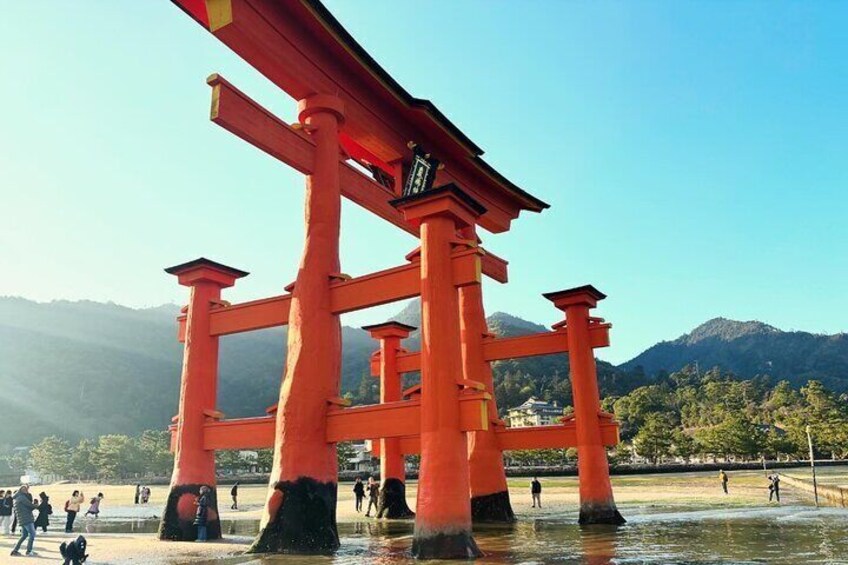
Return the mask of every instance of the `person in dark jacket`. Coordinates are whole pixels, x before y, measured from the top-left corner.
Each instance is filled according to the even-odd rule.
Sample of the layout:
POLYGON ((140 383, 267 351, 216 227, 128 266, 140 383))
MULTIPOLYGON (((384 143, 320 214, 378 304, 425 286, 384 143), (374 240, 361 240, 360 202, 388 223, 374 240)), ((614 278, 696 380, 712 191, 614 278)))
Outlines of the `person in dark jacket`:
POLYGON ((20 556, 19 550, 24 541, 28 539, 26 554, 28 556, 34 556, 38 555, 33 551, 34 540, 36 536, 35 521, 33 511, 37 509, 38 505, 32 502, 32 498, 28 491, 28 486, 22 485, 14 497, 14 512, 22 531, 21 536, 11 553, 12 556, 20 556))
POLYGON ((369 497, 369 504, 365 516, 370 518, 370 511, 373 505, 376 514, 379 508, 378 504, 379 500, 379 483, 375 481, 373 477, 369 477, 367 486, 369 497))
POLYGON ((356 512, 361 512, 362 504, 365 497, 365 489, 361 477, 356 477, 355 482, 353 489, 355 496, 355 508, 356 512))
POLYGON ((10 534, 11 517, 13 509, 12 489, 6 491, 0 490, 0 531, 6 535, 10 534))
POLYGON ((53 514, 52 507, 49 503, 49 496, 44 492, 39 493, 38 516, 34 523, 36 528, 41 528, 45 534, 47 531, 47 527, 49 524, 49 515, 53 514))
POLYGON ((197 507, 194 523, 197 527, 197 542, 207 542, 207 536, 208 510, 210 488, 204 485, 200 487, 200 495, 196 501, 197 507))
POLYGON ((237 500, 238 496, 239 481, 236 481, 231 490, 231 495, 233 502, 231 506, 231 510, 238 510, 238 504, 237 500))
POLYGON ((533 481, 531 483, 531 496, 534 509, 538 502, 538 507, 541 508, 541 497, 542 487, 537 477, 533 477, 533 481))
MULTIPOLYGON (((12 516, 11 533, 14 535, 17 529, 18 521, 17 513, 13 512, 12 516)), ((33 501, 33 497, 28 491, 28 486, 25 495, 31 503, 33 501)), ((14 505, 14 495, 13 497, 13 507, 14 505)), ((15 497, 17 494, 15 492, 15 497)))
POLYGON ((134 500, 134 504, 137 505, 139 504, 139 500, 141 493, 142 488, 140 484, 137 484, 135 490, 134 500))

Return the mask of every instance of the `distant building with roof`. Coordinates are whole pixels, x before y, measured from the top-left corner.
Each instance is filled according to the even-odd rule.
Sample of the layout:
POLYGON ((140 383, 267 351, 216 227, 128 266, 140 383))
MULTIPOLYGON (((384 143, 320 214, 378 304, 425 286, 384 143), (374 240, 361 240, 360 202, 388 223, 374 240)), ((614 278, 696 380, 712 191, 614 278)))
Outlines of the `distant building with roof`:
POLYGON ((555 401, 551 403, 533 397, 531 397, 519 406, 507 410, 507 420, 510 427, 523 427, 547 425, 553 425, 559 423, 564 414, 564 409, 555 401))

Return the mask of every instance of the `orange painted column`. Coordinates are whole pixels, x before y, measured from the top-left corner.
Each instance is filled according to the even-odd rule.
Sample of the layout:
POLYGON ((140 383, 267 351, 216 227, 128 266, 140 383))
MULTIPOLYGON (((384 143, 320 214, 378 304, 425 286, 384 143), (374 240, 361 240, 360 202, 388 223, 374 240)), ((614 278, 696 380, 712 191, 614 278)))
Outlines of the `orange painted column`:
POLYGON ((461 431, 458 381, 462 375, 458 294, 453 282, 451 259, 452 246, 457 237, 457 229, 475 224, 476 218, 486 210, 453 184, 392 201, 403 213, 407 220, 420 226, 421 246, 421 292, 422 314, 421 349, 421 426, 420 430, 421 458, 412 553, 418 559, 472 558, 481 555, 472 535, 466 434, 461 431))
MULTIPOLYGON (((468 443, 472 521, 480 522, 514 523, 515 516, 511 506, 504 468, 503 455, 498 442, 494 428, 483 431, 476 431, 468 433, 468 443)), ((459 300, 463 365, 463 374, 466 379, 481 382, 493 397, 488 403, 488 415, 490 423, 499 419, 494 392, 494 385, 491 364, 485 360, 483 352, 483 341, 489 334, 483 304, 481 285, 470 285, 459 289, 459 300)), ((469 227, 462 230, 462 237, 476 243, 478 239, 475 228, 469 227)))
POLYGON ((607 296, 590 285, 543 295, 566 313, 566 325, 574 409, 574 417, 577 439, 580 504, 579 524, 621 524, 625 522, 615 504, 609 476, 609 467, 605 448, 601 438, 600 415, 601 409, 594 354, 591 344, 589 331, 591 320, 589 310, 607 296))
MULTIPOLYGON (((411 518, 415 515, 407 505, 405 493, 405 469, 404 456, 400 447, 400 438, 381 438, 380 443, 380 474, 382 482, 378 505, 377 518, 404 519, 411 518)), ((380 340, 380 403, 402 401, 401 375, 397 372, 397 355, 401 349, 400 340, 407 338, 416 328, 397 322, 392 321, 381 324, 362 327, 374 338, 380 340)))
POLYGON ((205 422, 215 414, 217 389, 218 338, 210 335, 210 311, 220 305, 221 289, 232 286, 237 279, 248 274, 202 258, 197 260, 166 269, 167 273, 176 275, 180 284, 192 288, 187 312, 180 394, 174 450, 175 458, 168 499, 160 522, 159 537, 164 540, 191 541, 196 540, 197 528, 193 523, 196 515, 196 500, 202 485, 211 487, 212 499, 209 507, 207 533, 209 540, 222 537, 217 509, 215 460, 215 450, 205 450, 203 444, 205 422))
POLYGON ((341 360, 341 328, 339 318, 331 309, 330 285, 339 275, 340 190, 339 181, 339 132, 344 114, 342 102, 334 96, 316 95, 299 102, 299 118, 315 143, 314 172, 307 177, 305 212, 305 245, 291 300, 287 340, 288 348, 285 372, 277 411, 274 461, 265 511, 260 522, 260 532, 248 551, 252 553, 277 552, 313 554, 333 552, 339 545, 336 520, 337 479, 338 470, 335 445, 326 442, 326 417, 329 400, 339 396, 341 360))

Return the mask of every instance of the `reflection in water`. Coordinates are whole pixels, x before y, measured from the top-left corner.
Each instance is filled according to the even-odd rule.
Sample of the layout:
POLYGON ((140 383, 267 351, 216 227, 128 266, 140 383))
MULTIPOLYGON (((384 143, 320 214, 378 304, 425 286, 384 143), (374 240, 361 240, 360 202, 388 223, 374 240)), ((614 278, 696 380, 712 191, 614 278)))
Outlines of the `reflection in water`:
MULTIPOLYGON (((848 510, 831 508, 816 509, 797 506, 760 508, 733 508, 718 510, 687 510, 683 508, 627 507, 628 524, 617 527, 598 526, 582 527, 576 525, 576 513, 564 513, 543 519, 521 521, 512 527, 481 526, 475 528, 475 538, 486 555, 477 564, 557 564, 614 565, 684 563, 712 564, 717 563, 832 563, 848 559, 848 510)), ((262 557, 235 555, 206 562, 210 565, 305 565, 309 564, 358 565, 372 564, 393 565, 412 563, 409 553, 414 525, 410 521, 383 522, 363 520, 338 524, 342 547, 334 556, 274 556, 262 557)), ((145 520, 132 522, 99 522, 90 524, 96 532, 156 532, 156 521, 145 520)), ((224 530, 230 535, 248 538, 258 531, 257 521, 224 521, 224 530)))

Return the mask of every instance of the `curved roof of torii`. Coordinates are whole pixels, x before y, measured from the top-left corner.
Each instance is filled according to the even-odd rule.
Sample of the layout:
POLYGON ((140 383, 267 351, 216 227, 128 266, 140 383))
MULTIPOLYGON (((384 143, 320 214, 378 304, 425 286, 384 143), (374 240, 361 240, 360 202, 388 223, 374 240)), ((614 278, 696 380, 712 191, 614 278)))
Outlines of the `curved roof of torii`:
POLYGON ((366 150, 385 163, 407 161, 412 157, 406 143, 412 141, 420 144, 446 165, 437 178, 437 183, 455 182, 485 206, 487 212, 480 220, 482 226, 495 233, 509 230, 509 223, 523 210, 538 212, 548 207, 546 203, 516 186, 481 158, 483 151, 474 143, 429 100, 413 97, 371 57, 318 0, 171 0, 296 100, 321 92, 334 92, 346 102, 345 133, 366 150))

